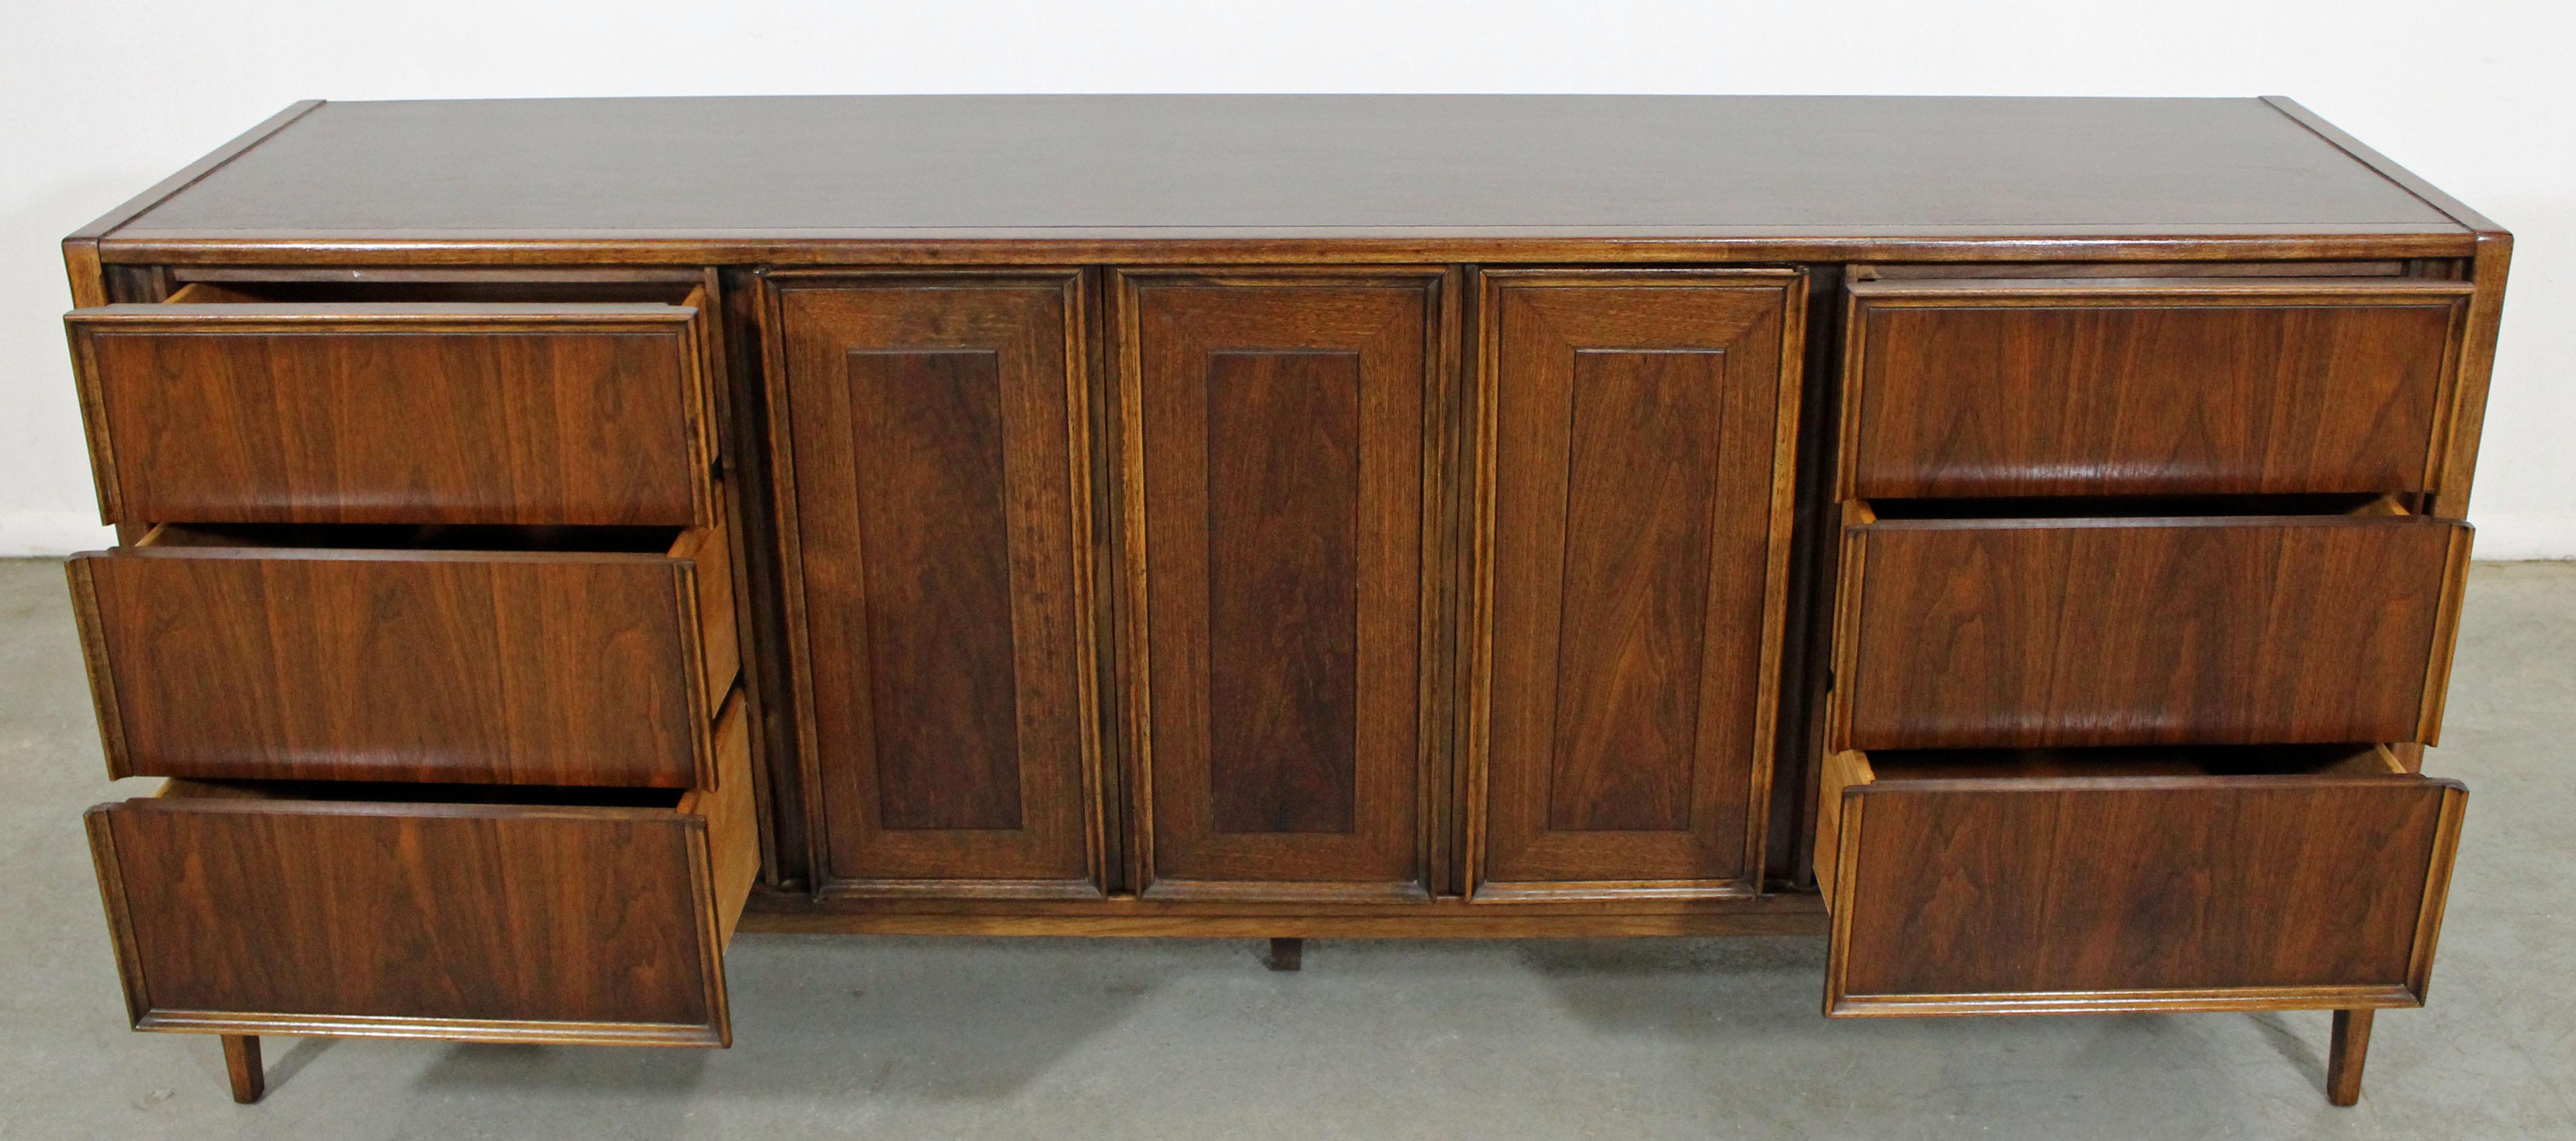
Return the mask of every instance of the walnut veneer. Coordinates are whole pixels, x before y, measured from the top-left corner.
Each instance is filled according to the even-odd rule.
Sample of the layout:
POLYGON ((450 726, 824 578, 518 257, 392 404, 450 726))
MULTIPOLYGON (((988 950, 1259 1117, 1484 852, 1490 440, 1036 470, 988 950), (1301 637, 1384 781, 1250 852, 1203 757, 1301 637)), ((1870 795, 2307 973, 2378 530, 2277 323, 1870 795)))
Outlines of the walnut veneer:
POLYGON ((89 830, 133 1025, 222 1034, 237 1098, 259 1097, 263 1032, 672 1046, 728 1043, 723 952, 737 924, 776 931, 1254 936, 1294 970, 1301 937, 1806 934, 1830 940, 1827 1015, 2331 1008, 2330 1098, 2354 1100, 2374 1010, 2424 1002, 2466 792, 2418 770, 2438 733, 2470 532, 2464 521, 2511 242, 2502 230, 2287 100, 1223 96, 712 99, 299 104, 68 239, 71 344, 103 513, 122 541, 68 566, 111 774, 174 777, 160 795, 93 809, 89 830))

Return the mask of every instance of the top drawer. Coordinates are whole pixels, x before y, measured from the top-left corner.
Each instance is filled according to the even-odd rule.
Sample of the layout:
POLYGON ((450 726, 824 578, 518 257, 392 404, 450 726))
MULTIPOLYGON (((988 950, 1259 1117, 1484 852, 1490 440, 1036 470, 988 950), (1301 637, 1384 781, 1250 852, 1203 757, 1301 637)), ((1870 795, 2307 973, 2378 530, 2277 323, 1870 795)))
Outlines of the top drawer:
MULTIPOLYGON (((701 525, 711 522, 708 481, 714 453, 699 290, 656 285, 664 300, 627 301, 634 288, 585 284, 538 291, 545 299, 497 301, 410 300, 402 290, 187 286, 162 304, 121 304, 73 311, 67 318, 104 516, 109 522, 701 525)), ((409 296, 454 297, 453 290, 412 290, 409 296)))
POLYGON ((2411 492, 2435 488, 2454 391, 2469 283, 2409 278, 2219 278, 2147 279, 1898 279, 1853 281, 1844 379, 1843 498, 1883 497, 2411 492))

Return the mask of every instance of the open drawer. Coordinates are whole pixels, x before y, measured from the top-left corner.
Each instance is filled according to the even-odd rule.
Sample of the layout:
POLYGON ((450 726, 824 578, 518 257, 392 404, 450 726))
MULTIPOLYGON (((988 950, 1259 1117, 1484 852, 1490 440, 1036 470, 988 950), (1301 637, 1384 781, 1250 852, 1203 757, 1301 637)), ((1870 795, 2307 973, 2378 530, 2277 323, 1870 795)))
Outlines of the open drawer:
POLYGON ((744 721, 736 698, 720 730, 727 776, 721 791, 545 789, 371 784, 170 782, 158 796, 94 807, 86 821, 134 1028, 255 1034, 336 1034, 476 1040, 721 1046, 730 1042, 721 959, 759 863, 744 721))
POLYGON ((2466 524, 2409 514, 2392 496, 2212 500, 1875 501, 1847 503, 1829 742, 1835 749, 2436 741, 2471 534, 2466 524))
POLYGON ((119 304, 74 311, 66 316, 104 517, 111 522, 371 522, 685 526, 713 521, 710 477, 715 451, 703 292, 685 284, 600 282, 466 289, 450 284, 194 283, 159 304, 119 304))
POLYGON ((136 545, 74 556, 66 565, 111 774, 201 778, 717 788, 715 719, 740 670, 727 540, 721 529, 237 525, 200 528, 163 524, 136 545))
POLYGON ((1833 918, 1825 1013, 1840 1016, 2256 1008, 2364 1008, 2422 1005, 2466 796, 2460 783, 2412 775, 2384 745, 2226 748, 1841 752, 1823 770, 1815 868, 1833 918))

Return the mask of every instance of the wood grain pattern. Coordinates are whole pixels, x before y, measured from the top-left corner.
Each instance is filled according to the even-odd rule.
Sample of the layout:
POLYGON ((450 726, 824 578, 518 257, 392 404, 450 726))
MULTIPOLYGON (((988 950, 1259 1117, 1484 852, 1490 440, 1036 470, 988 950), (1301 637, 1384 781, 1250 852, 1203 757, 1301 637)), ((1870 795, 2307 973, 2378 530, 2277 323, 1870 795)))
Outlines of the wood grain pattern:
POLYGON ((2431 958, 2417 955, 2420 915, 2449 875, 2449 845, 2466 794, 2456 782, 2402 775, 2160 776, 2088 776, 1895 779, 1882 767, 1875 781, 1843 792, 1828 1014, 1939 1013, 2269 1006, 2339 1007, 2420 1005, 2431 958))
POLYGON ((1144 728, 1139 816, 1148 890, 1166 897, 1291 892, 1418 895, 1427 889, 1421 676, 1425 413, 1441 359, 1432 344, 1439 276, 1120 277, 1131 619, 1131 717, 1144 728), (1338 754, 1299 758, 1290 749, 1339 744, 1338 754))
POLYGON ((729 1040, 717 937, 717 910, 740 911, 749 878, 736 874, 721 898, 710 872, 710 847, 748 847, 740 820, 700 816, 693 794, 664 793, 662 806, 593 807, 556 798, 528 804, 460 789, 460 801, 315 799, 309 790, 336 790, 341 797, 404 793, 404 785, 174 785, 161 796, 98 806, 87 815, 139 1029, 444 1037, 459 1040, 600 1042, 721 1045, 729 1040))
POLYGON ((1846 531, 1861 568, 1843 600, 1851 623, 1841 638, 1842 718, 1837 744, 1857 748, 2414 740, 2425 719, 2428 670, 2447 647, 2437 637, 2440 613, 2457 584, 2447 572, 2466 525, 2417 517, 2251 516, 2193 519, 1888 520, 1846 531))
MULTIPOLYGON (((684 551, 667 554, 155 545, 75 556, 68 564, 113 774, 228 778, 685 787, 715 783, 708 724, 712 718, 694 562, 684 551)), ((197 538, 221 544, 238 537, 217 531, 197 538)), ((716 613, 729 623, 732 603, 725 598, 716 613)))
POLYGON ((2346 1107, 2357 1105, 2375 1011, 2371 1008, 2339 1009, 2333 1012, 2326 1086, 2330 1104, 2346 1107))
POLYGON ((712 457, 696 305, 608 304, 116 304, 69 314, 77 375, 91 406, 93 455, 108 521, 504 523, 681 525, 712 522, 705 477, 712 457))
POLYGON ((1217 833, 1347 833, 1353 829, 1358 727, 1357 666, 1362 358, 1355 352, 1218 352, 1206 361, 1208 704, 1222 713, 1211 720, 1208 756, 1217 833))
POLYGON ((1598 881, 1587 891, 1674 890, 1681 880, 1711 892, 1750 890, 1771 745, 1766 676, 1780 633, 1777 567, 1786 557, 1784 486, 1792 456, 1801 279, 1786 272, 1565 273, 1534 271, 1484 274, 1481 394, 1490 441, 1480 464, 1490 485, 1490 626, 1481 632, 1489 689, 1469 762, 1486 784, 1480 899, 1530 898, 1535 884, 1598 881))
POLYGON ((992 350, 854 351, 846 357, 853 421, 847 450, 857 465, 858 528, 871 547, 866 647, 878 766, 877 815, 890 830, 1019 830, 1022 826, 1016 680, 1013 664, 1000 359, 992 350), (961 663, 955 671, 922 667, 945 658, 961 663))
POLYGON ((258 1037, 245 1035, 222 1035, 221 1042, 233 1099, 238 1104, 254 1104, 263 1097, 266 1089, 266 1080, 258 1037))
POLYGON ((1082 295, 1077 277, 1023 272, 1012 276, 781 277, 772 290, 781 341, 770 390, 784 448, 778 473, 790 545, 790 627, 810 776, 821 796, 824 890, 848 893, 931 891, 1098 895, 1096 752, 1088 674, 1087 360, 1081 346, 1082 295))
POLYGON ((2312 279, 2000 280, 1961 278, 1853 281, 1845 395, 1853 424, 1847 437, 1845 493, 1871 497, 2420 491, 2432 488, 2468 303, 2467 283, 2405 278, 2312 279))

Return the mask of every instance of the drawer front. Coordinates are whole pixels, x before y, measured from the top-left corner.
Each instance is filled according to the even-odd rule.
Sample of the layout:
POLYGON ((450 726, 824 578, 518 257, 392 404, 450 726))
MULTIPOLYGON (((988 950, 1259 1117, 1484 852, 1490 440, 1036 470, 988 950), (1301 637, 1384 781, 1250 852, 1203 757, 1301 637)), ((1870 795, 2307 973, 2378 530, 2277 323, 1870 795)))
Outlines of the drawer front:
MULTIPOLYGON (((723 1045, 730 1039, 721 958, 758 867, 745 722, 736 701, 721 733, 723 762, 732 775, 722 792, 621 794, 628 807, 517 803, 439 803, 312 799, 325 785, 170 785, 161 796, 94 807, 86 821, 131 1016, 137 1029, 624 1044, 723 1045)), ((361 795, 420 790, 356 785, 361 795)))
POLYGON ((120 305, 76 311, 67 317, 105 515, 109 521, 316 522, 680 525, 712 521, 707 480, 713 453, 696 306, 608 304, 120 305))
POLYGON ((1826 1013, 1843 1016, 2284 1007, 2355 1008, 2422 1004, 2466 792, 2454 781, 2390 775, 1891 781, 1844 789, 1832 849, 1832 935, 1826 1013))
POLYGON ((2469 540, 2467 526, 2417 517, 2320 516, 2169 519, 1903 520, 1848 528, 1837 646, 1836 747, 1877 748, 2434 740, 2469 540))
POLYGON ((1844 494, 1874 497, 2419 491, 2434 488, 2454 391, 2469 283, 2410 279, 2258 280, 2224 278, 2154 282, 1891 280, 1853 283, 1845 385, 1844 494))
MULTIPOLYGON (((116 776, 686 787, 713 783, 709 719, 733 680, 732 639, 705 637, 702 627, 731 631, 731 600, 706 597, 701 585, 722 569, 667 555, 143 547, 77 556, 67 565, 111 771, 116 776)), ((708 535, 709 558, 720 561, 723 543, 715 531, 708 535)))

